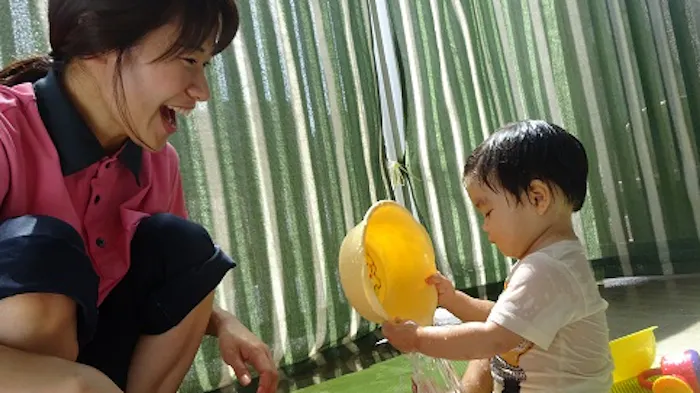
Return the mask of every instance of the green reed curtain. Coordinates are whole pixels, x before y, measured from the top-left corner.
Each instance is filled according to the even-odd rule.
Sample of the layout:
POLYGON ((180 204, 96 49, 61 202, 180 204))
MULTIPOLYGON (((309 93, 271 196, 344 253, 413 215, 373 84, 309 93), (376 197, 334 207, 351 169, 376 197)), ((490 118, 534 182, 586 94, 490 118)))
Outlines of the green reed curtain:
MULTIPOLYGON (((213 98, 191 115, 173 141, 180 154, 191 218, 205 225, 239 264, 217 290, 217 303, 237 314, 245 324, 272 346, 276 359, 288 374, 303 374, 304 382, 282 382, 283 391, 366 367, 394 353, 369 350, 377 339, 375 328, 352 312, 342 294, 337 277, 337 251, 346 230, 356 224, 373 201, 392 197, 410 207, 432 234, 440 268, 461 287, 483 296, 496 293, 510 266, 480 233, 480 222, 460 184, 460 171, 468 153, 500 124, 523 118, 547 118, 575 133, 587 147, 591 163, 589 200, 574 222, 596 267, 606 276, 697 272, 695 256, 700 249, 700 192, 698 184, 697 134, 700 120, 700 3, 694 0, 382 0, 355 2, 346 0, 255 0, 239 2, 243 22, 234 46, 215 59, 209 72, 213 98)), ((0 0, 0 63, 48 49, 46 33, 46 0, 0 0)), ((181 391, 190 393, 232 384, 231 372, 219 362, 216 342, 206 338, 181 391)))
MULTIPOLYGON (((418 213, 433 236, 440 268, 464 288, 481 288, 505 278, 510 262, 501 257, 480 233, 480 222, 462 187, 460 176, 466 157, 491 131, 508 122, 526 118, 544 118, 562 125, 580 138, 588 150, 591 167, 588 201, 574 223, 598 271, 606 276, 681 273, 698 270, 696 254, 700 249, 700 204, 697 135, 700 129, 700 3, 692 0, 610 0, 602 1, 574 0, 415 0, 386 1, 393 36, 380 44, 390 59, 377 67, 388 75, 396 74, 393 85, 388 76, 380 87, 385 91, 401 90, 399 100, 384 100, 384 105, 403 107, 404 127, 393 127, 394 135, 404 133, 406 142, 400 148, 418 213)), ((376 16, 381 19, 381 3, 376 16)))

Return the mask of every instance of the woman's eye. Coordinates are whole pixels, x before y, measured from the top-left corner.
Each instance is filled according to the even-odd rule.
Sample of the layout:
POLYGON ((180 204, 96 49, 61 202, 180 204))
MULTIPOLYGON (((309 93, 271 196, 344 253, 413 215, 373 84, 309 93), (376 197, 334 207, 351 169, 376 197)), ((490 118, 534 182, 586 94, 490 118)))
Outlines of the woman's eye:
POLYGON ((486 213, 484 217, 487 218, 489 217, 492 211, 491 209, 490 211, 486 213))
POLYGON ((192 65, 196 65, 197 64, 197 60, 192 58, 183 58, 184 61, 192 65))

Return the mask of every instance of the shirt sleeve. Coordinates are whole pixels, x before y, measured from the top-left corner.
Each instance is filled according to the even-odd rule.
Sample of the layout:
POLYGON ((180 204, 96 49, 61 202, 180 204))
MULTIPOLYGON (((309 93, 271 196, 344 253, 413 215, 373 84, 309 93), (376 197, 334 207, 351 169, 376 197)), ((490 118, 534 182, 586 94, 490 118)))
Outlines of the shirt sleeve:
POLYGON ((185 199, 179 163, 179 156, 174 148, 170 147, 171 151, 171 167, 174 174, 172 184, 170 195, 170 203, 168 208, 168 212, 177 216, 188 219, 188 214, 185 199))
POLYGON ((534 254, 519 262, 508 281, 506 289, 499 297, 487 320, 497 324, 517 334, 543 349, 547 350, 560 329, 570 323, 583 305, 581 296, 576 296, 576 287, 569 272, 554 259, 543 254, 534 254))

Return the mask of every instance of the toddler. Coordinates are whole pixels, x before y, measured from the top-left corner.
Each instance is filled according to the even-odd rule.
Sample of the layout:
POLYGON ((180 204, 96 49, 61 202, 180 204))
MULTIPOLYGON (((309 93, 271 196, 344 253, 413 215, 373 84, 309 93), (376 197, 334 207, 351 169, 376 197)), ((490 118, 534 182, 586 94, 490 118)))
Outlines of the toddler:
POLYGON ((572 227, 572 214, 580 210, 586 195, 588 167, 587 156, 583 146, 575 137, 558 126, 542 121, 529 120, 507 125, 493 134, 471 153, 464 168, 463 181, 471 201, 483 217, 483 230, 503 254, 517 260, 506 280, 505 289, 495 303, 470 297, 455 290, 453 284, 439 274, 427 280, 438 289, 440 305, 462 320, 460 325, 421 327, 410 321, 391 321, 382 326, 385 336, 393 346, 404 352, 418 352, 437 358, 472 360, 463 381, 465 390, 470 393, 540 392, 595 393, 608 392, 612 384, 612 362, 609 350, 609 333, 605 314, 608 304, 600 295, 590 264, 572 227))

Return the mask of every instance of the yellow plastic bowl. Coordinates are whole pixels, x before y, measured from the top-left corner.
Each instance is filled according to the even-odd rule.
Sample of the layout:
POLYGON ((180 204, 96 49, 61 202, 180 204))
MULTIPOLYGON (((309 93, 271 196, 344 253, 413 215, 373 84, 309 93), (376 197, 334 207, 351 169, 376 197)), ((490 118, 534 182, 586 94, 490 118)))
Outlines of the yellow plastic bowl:
POLYGON ((375 323, 381 323, 393 318, 410 319, 423 326, 432 325, 434 314, 437 308, 437 293, 434 287, 425 283, 425 279, 437 272, 433 246, 430 238, 424 227, 416 221, 410 212, 398 203, 391 201, 379 201, 368 210, 362 222, 348 232, 341 245, 339 256, 339 271, 342 288, 352 307, 363 317, 375 323))
POLYGON ((656 356, 656 339, 653 331, 659 327, 653 326, 634 333, 621 337, 610 342, 610 347, 615 369, 613 373, 614 382, 618 382, 637 377, 642 372, 651 368, 656 356))

